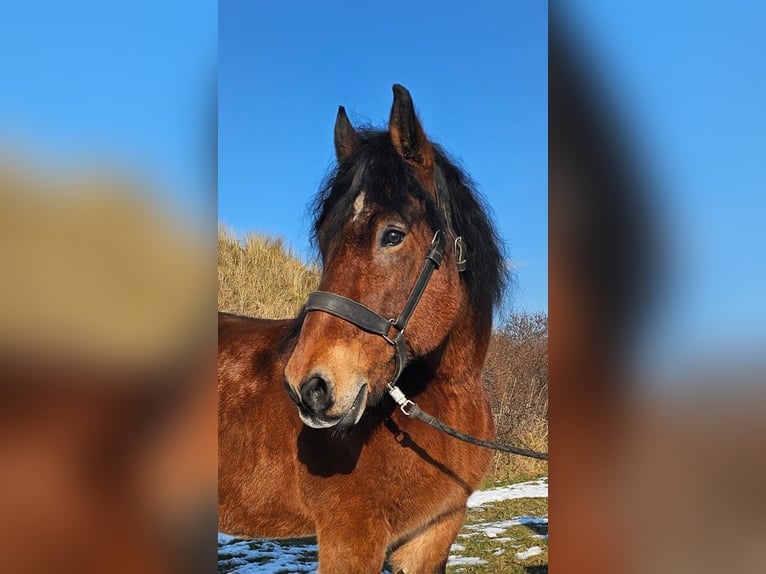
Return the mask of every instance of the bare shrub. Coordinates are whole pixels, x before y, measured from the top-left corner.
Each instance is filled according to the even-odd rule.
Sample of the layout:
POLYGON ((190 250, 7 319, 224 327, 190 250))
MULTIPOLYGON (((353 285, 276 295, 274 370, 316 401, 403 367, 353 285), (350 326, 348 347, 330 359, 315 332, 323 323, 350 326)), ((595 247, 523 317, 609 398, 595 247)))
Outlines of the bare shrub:
MULTIPOLYGON (((511 315, 503 326, 493 333, 483 372, 484 383, 491 396, 498 441, 538 451, 547 451, 548 433, 547 415, 548 407, 548 318, 546 313, 522 313, 511 315)), ((489 478, 500 480, 545 474, 547 467, 546 462, 497 452, 493 459, 489 478)))

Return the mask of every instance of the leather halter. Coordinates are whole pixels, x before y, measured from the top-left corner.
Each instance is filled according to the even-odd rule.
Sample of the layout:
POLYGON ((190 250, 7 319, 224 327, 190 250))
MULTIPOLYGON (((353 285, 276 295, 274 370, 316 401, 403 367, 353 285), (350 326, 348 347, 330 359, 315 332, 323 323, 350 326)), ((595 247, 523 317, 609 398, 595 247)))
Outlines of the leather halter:
POLYGON ((419 275, 403 309, 397 318, 388 319, 356 301, 330 292, 318 291, 310 293, 304 311, 322 311, 340 318, 367 332, 381 336, 388 343, 394 347, 395 370, 388 387, 392 387, 401 375, 406 365, 407 353, 404 335, 406 327, 429 282, 433 271, 438 268, 442 262, 445 244, 444 236, 441 230, 436 230, 419 275))

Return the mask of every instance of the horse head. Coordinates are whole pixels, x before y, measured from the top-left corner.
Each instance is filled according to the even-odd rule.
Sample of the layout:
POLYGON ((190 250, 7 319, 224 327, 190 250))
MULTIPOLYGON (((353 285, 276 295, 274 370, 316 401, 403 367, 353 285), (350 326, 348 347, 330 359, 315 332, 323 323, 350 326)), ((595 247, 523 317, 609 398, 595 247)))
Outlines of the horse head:
POLYGON ((405 362, 431 353, 443 345, 468 301, 468 290, 459 273, 460 243, 456 241, 447 184, 439 163, 440 151, 428 140, 406 89, 395 84, 388 130, 354 129, 342 106, 338 111, 334 135, 337 165, 317 199, 314 238, 321 254, 323 271, 319 286, 324 302, 307 308, 296 344, 285 369, 285 385, 304 423, 313 428, 351 427, 361 419, 367 405, 381 401, 387 386, 402 370, 405 362), (405 321, 397 323, 409 305, 427 257, 438 247, 439 260, 405 321), (348 306, 352 311, 338 311, 337 306, 348 306), (398 348, 394 342, 398 336, 404 342, 398 348), (368 328, 365 317, 377 326, 368 328))

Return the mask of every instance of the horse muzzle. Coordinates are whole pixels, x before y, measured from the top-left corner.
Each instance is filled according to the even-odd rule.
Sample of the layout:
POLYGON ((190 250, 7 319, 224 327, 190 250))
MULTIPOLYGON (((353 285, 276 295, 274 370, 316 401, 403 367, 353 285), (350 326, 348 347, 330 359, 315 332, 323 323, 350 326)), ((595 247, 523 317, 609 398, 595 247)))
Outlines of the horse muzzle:
POLYGON ((285 387, 289 397, 296 403, 301 420, 309 427, 321 429, 334 427, 347 428, 354 426, 361 419, 367 403, 368 387, 367 383, 362 383, 350 402, 336 399, 336 391, 332 382, 318 375, 313 375, 301 383, 297 392, 285 379, 285 387))

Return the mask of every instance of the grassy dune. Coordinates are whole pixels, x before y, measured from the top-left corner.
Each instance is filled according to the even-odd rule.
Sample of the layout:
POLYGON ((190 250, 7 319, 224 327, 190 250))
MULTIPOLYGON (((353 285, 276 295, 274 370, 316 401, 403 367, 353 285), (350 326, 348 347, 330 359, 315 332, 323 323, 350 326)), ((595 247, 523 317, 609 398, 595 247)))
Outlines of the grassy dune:
POLYGON ((309 293, 317 287, 320 271, 314 266, 307 266, 283 245, 282 240, 251 234, 240 240, 222 226, 218 229, 218 310, 264 318, 286 318, 295 316, 305 301, 309 293))

